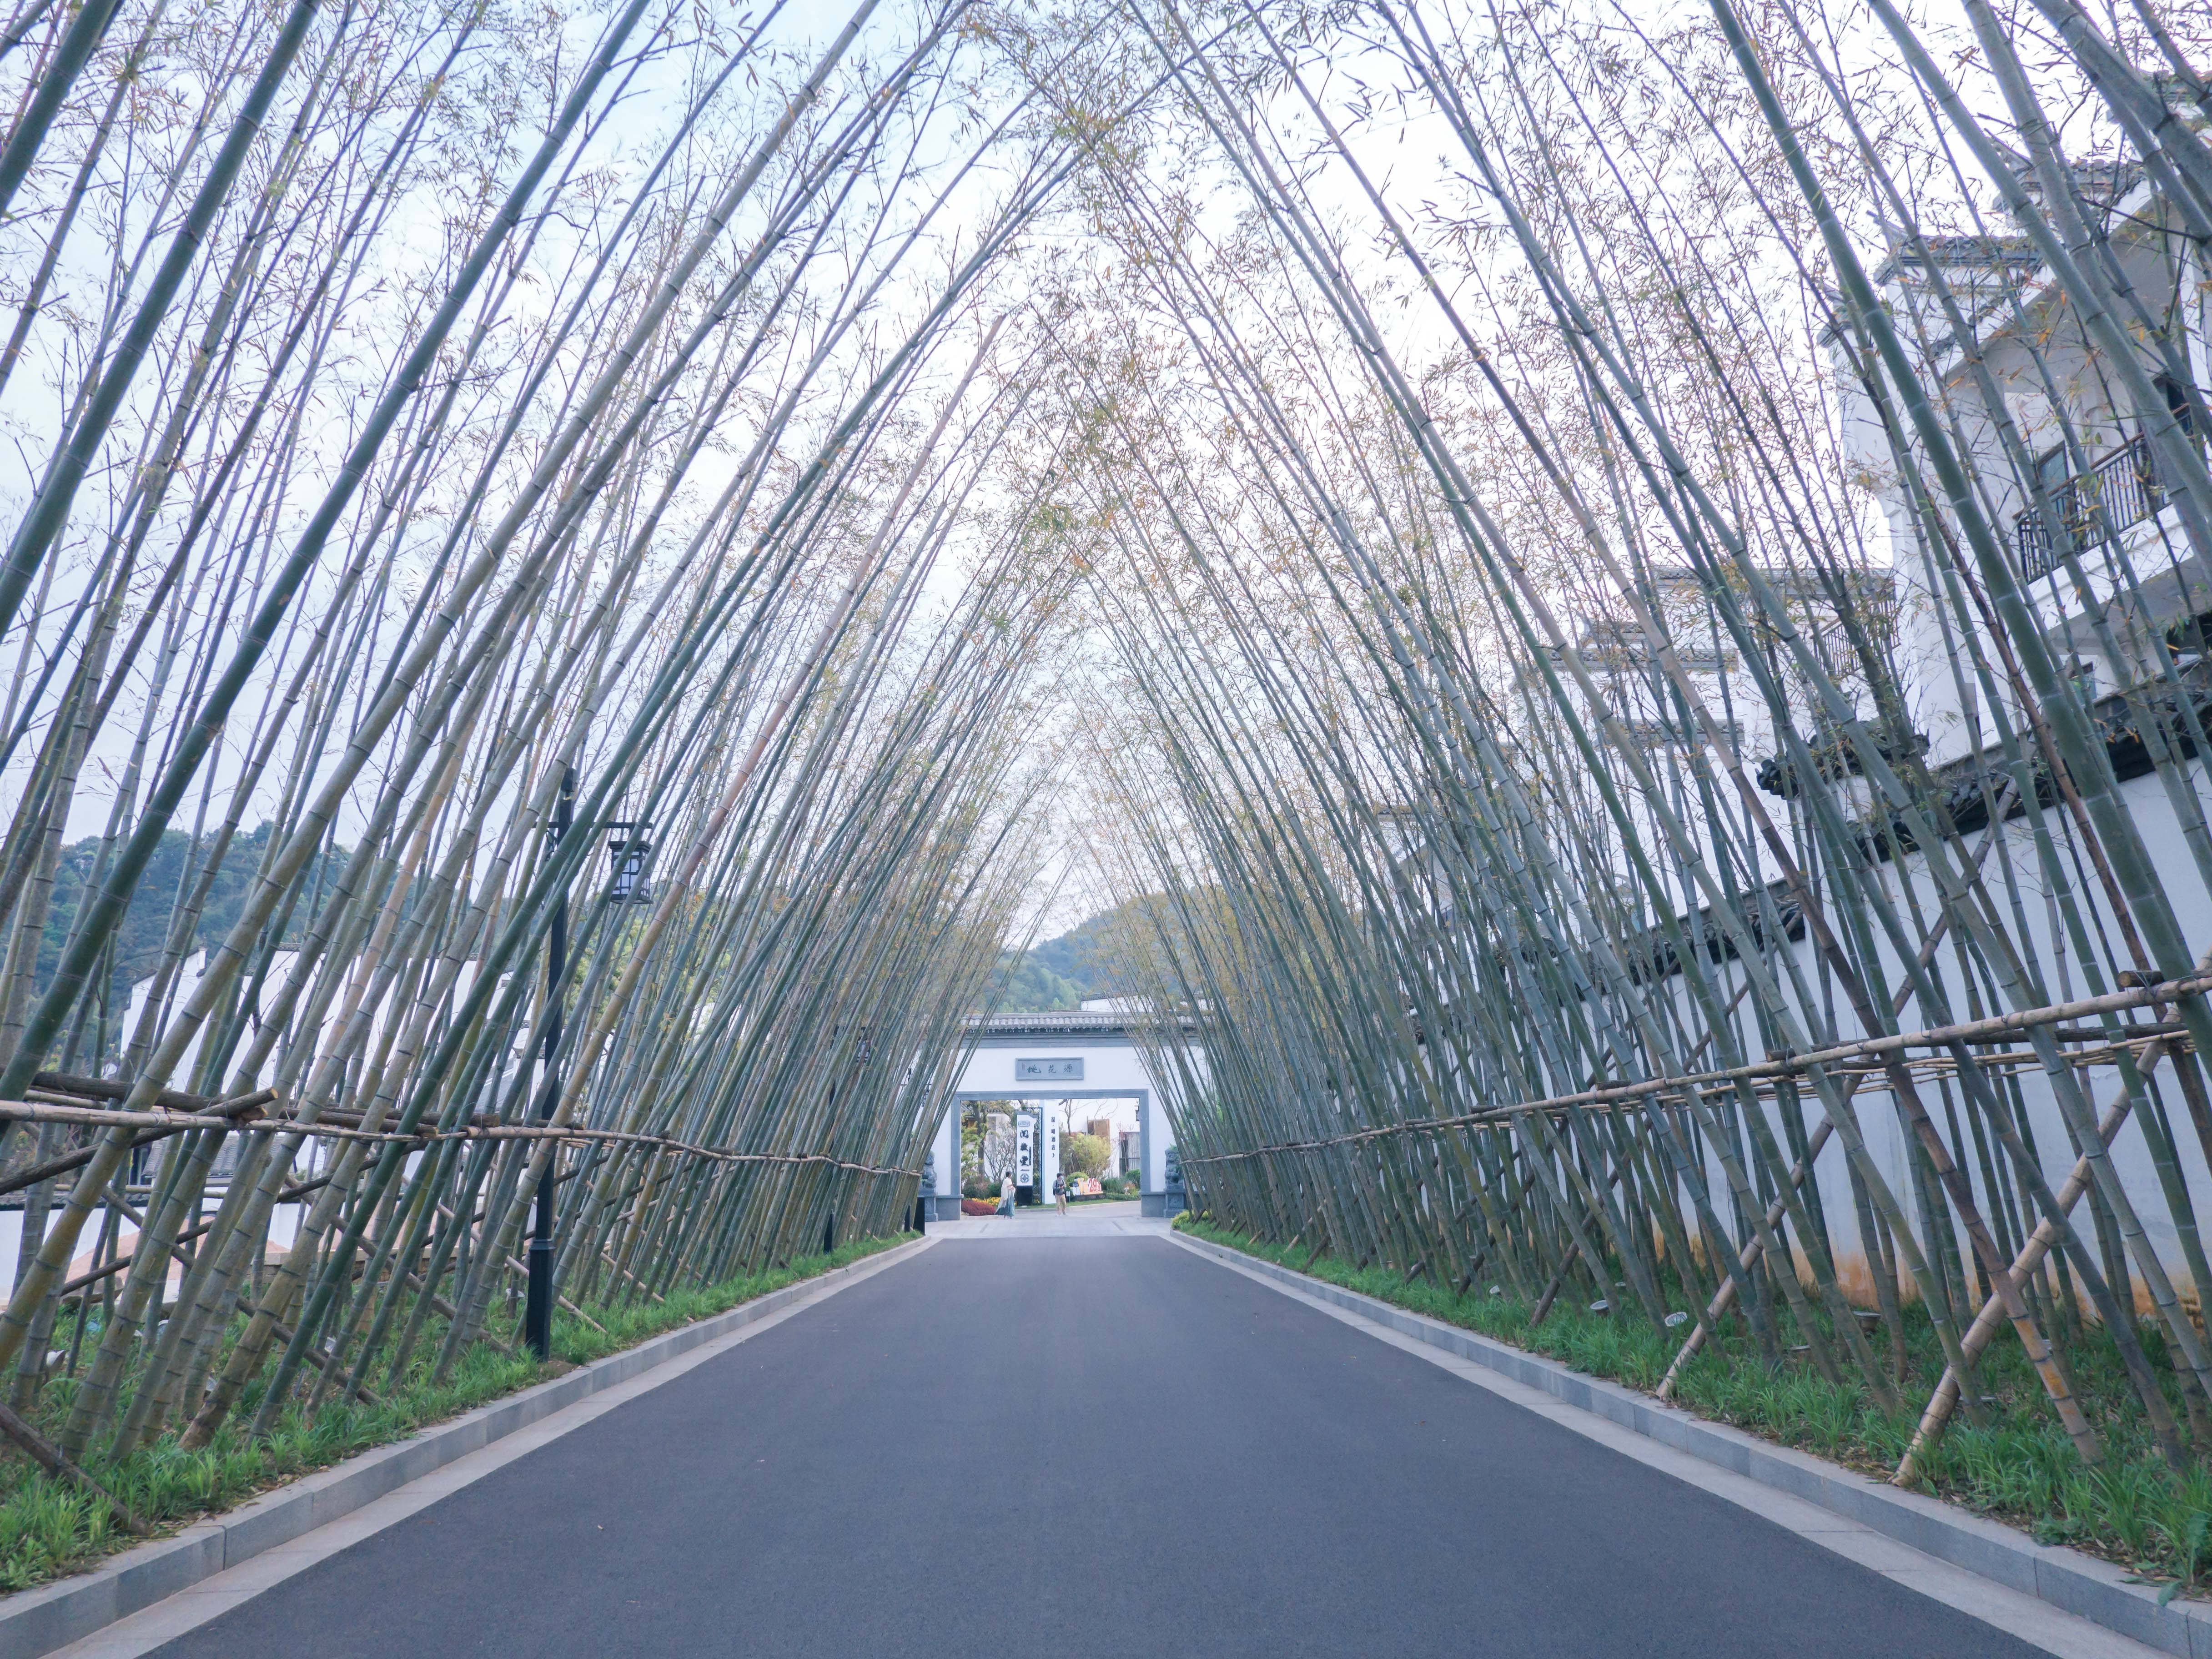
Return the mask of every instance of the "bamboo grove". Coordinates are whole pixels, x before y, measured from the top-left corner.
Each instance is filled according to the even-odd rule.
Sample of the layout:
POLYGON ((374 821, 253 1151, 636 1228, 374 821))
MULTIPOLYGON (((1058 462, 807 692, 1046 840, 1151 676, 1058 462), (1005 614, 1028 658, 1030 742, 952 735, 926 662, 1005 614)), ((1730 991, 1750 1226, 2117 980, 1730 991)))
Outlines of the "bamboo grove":
POLYGON ((0 583, 7 636, 0 1152, 23 1232, 0 1336, 16 1439, 49 1468, 253 1436, 511 1346, 532 1202, 550 1183, 556 1285, 570 1312, 653 1300, 909 1226, 922 1153, 1037 851, 1021 814, 1036 775, 1018 741, 1056 602, 1000 451, 1029 395, 988 282, 1068 164, 1012 109, 966 128, 964 8, 853 15, 815 35, 774 8, 729 14, 634 1, 587 15, 472 4, 193 7, 94 3, 18 11, 0 65, 21 93, 0 154, 15 329, 0 375, 24 437, 19 505, 0 583))
POLYGON ((252 1439, 507 1346, 539 1194, 572 1319, 905 1228, 930 1141, 1053 855, 1054 802, 1087 781, 1100 877, 1140 920, 1119 942, 1195 1209, 1245 1232, 1547 1312, 1564 1300, 1674 1333, 1677 1363, 1803 1370, 1920 1417, 1903 1480, 2014 1357, 2085 1465, 2132 1435, 2180 1468, 2212 1439, 2201 1202, 2212 1196, 2212 830, 2203 804, 2212 550, 2205 304, 2212 159, 2202 8, 1763 6, 1139 0, 1096 9, 862 0, 838 16, 629 0, 570 12, 434 0, 24 0, 0 31, 0 413, 13 440, 0 595, 0 1185, 21 1217, 0 1343, 11 1436, 51 1468, 252 1439), (2121 1417, 2076 1383, 2109 1351, 2121 1417), (1924 1332, 1940 1362, 1917 1397, 1905 1349, 1924 1332))
POLYGON ((1449 8, 1379 0, 1318 16, 1247 5, 1139 19, 1184 150, 1216 158, 1202 182, 1104 154, 1094 177, 1122 285, 1062 356, 1085 413, 1085 462, 1064 489, 1131 716, 1094 746, 1127 831, 1098 839, 1124 911, 1122 974, 1161 1008, 1151 1063, 1170 1077, 1190 1206, 1236 1232, 1522 1306, 1532 1328, 1563 1303, 1674 1333, 1662 1395, 1716 1347, 1919 1418, 1895 1476, 1914 1481, 1955 1413, 1989 1422, 1991 1368, 2018 1352, 2040 1411, 2096 1466, 2114 1434, 2184 1470, 2212 1443, 2212 1347, 2203 1326, 2212 878, 2203 791, 2207 508, 2203 247, 2212 219, 2202 15, 1964 3, 1945 33, 1891 7, 1449 8), (2118 1410, 2086 1408, 2076 1376, 2094 1350, 2118 1378, 2118 1410), (1937 1371, 1905 1363, 1925 1331, 1937 1371))

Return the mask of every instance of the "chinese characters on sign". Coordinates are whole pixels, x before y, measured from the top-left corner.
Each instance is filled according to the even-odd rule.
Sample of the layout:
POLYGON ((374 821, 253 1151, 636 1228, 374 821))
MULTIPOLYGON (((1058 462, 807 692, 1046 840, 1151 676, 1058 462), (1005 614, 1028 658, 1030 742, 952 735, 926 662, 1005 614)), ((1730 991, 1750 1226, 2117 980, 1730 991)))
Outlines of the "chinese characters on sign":
POLYGON ((1018 1081, 1048 1081, 1079 1082, 1084 1079, 1084 1060, 1080 1057, 1066 1058, 1018 1058, 1015 1062, 1015 1074, 1018 1081))

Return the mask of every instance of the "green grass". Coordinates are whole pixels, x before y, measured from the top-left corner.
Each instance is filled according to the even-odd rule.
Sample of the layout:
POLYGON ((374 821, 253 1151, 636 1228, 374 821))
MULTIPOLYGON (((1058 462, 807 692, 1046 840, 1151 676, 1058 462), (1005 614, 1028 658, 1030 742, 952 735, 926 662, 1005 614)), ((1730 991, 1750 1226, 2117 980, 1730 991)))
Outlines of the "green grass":
MULTIPOLYGON (((905 1242, 903 1236, 848 1243, 828 1254, 797 1259, 786 1267, 702 1287, 671 1291, 663 1302, 586 1308, 603 1334, 564 1312, 556 1313, 552 1364, 542 1366, 526 1353, 512 1358, 488 1342, 473 1345, 440 1385, 428 1376, 444 1334, 442 1319, 427 1326, 408 1377, 386 1393, 380 1366, 368 1371, 378 1404, 327 1405, 310 1420, 293 1406, 264 1439, 248 1442, 243 1432, 259 1401, 252 1388, 209 1447, 186 1451, 172 1433, 118 1461, 90 1460, 89 1471, 135 1513, 161 1531, 225 1510, 286 1482, 612 1352, 905 1242)), ((121 1528, 100 1498, 51 1479, 16 1456, 0 1462, 0 1592, 15 1592, 94 1565, 103 1556, 140 1541, 121 1528)), ((45 1389, 34 1415, 51 1432, 65 1418, 75 1384, 61 1378, 45 1389)))
MULTIPOLYGON (((2039 1541, 2082 1547, 2167 1585, 2193 1590, 2212 1582, 2212 1474, 2203 1443, 2191 1447, 2194 1462, 2178 1474, 2162 1462, 2112 1341, 2093 1325, 2063 1347, 2083 1408, 2105 1443, 2103 1464, 2085 1466, 2048 1408, 2040 1385, 2014 1342, 1996 1343, 1977 1367, 1990 1421, 1981 1428, 1958 1418, 1923 1462, 1928 1489, 1940 1497, 2032 1532, 2039 1541)), ((1769 1371, 1737 1319, 1679 1376, 1673 1398, 1686 1409, 1887 1479, 1893 1470, 1942 1371, 1942 1353, 1924 1313, 1909 1307, 1903 1409, 1886 1413, 1857 1378, 1836 1385, 1798 1363, 1769 1371)), ((1563 1297, 1541 1326, 1530 1329, 1528 1307, 1505 1286, 1480 1279, 1463 1298, 1422 1275, 1408 1285, 1396 1268, 1355 1266, 1328 1255, 1309 1263, 1304 1245, 1286 1249, 1185 1214, 1175 1225, 1195 1237, 1559 1360, 1579 1371, 1655 1391, 1688 1331, 1661 1328, 1615 1298, 1615 1313, 1599 1316, 1563 1297)), ((2180 1395, 2156 1332, 2141 1333, 2179 1419, 2180 1395)), ((1875 1336, 1876 1353, 1887 1355, 1887 1338, 1875 1336)))

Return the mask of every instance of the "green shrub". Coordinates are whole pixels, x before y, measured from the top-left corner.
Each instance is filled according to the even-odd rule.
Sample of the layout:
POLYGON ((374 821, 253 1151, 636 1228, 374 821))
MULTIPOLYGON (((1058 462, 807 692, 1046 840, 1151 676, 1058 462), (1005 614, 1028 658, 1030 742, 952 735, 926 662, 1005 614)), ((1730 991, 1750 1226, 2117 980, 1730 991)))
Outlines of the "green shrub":
POLYGON ((1110 1148, 1105 1139, 1085 1133, 1071 1133, 1063 1136, 1060 1145, 1060 1155, 1063 1171, 1071 1176, 1100 1176, 1104 1170, 1110 1158, 1110 1148))

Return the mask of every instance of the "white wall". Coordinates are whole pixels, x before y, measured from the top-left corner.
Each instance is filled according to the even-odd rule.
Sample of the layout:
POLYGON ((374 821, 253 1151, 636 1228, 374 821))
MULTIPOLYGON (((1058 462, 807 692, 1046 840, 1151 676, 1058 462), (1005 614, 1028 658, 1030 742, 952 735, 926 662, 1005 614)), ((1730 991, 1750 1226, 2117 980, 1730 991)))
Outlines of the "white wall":
MULTIPOLYGON (((2148 848, 2192 951, 2212 946, 2212 899, 2197 880, 2176 817, 2155 776, 2122 784, 2121 795, 2148 848)), ((2190 1277, 2140 1121, 2132 1115, 2112 1147, 2111 1158, 2149 1239, 2179 1292, 2187 1296, 2190 1277)), ((2003 830, 2021 891, 2018 911, 2009 909, 1995 848, 1982 867, 1985 883, 2024 955, 2049 963, 2057 958, 2050 939, 2052 916, 2036 877, 2035 854, 2026 818, 2015 818, 2003 830)), ((1878 1077, 1863 1082, 1852 1102, 1871 1157, 1898 1199, 1917 1220, 1905 1159, 1905 1133, 1895 1100, 1878 1077)), ((1839 1138, 1824 1150, 1816 1166, 1820 1197, 1848 1288, 1871 1289, 1839 1138)), ((2054 1190, 2068 1177, 2076 1159, 2049 1077, 2033 1066, 2015 1073, 2044 1177, 2054 1190)), ((2212 1212, 2212 1168, 2168 1073, 2162 1094, 2182 1173, 2199 1216, 2212 1212)), ((1924 916, 1941 908, 1923 859, 1916 854, 1883 867, 1889 881, 1911 880, 1924 916)), ((2118 1094, 2118 1074, 2107 1066, 2087 1073, 2086 1092, 2100 1116, 2118 1094)), ((1971 1018, 1948 941, 1942 950, 1942 979, 1955 1018, 1971 1018)), ((1928 1080, 1920 1088, 1921 1099, 1950 1145, 1949 1122, 1937 1084, 1928 1080)), ((2110 936, 2113 924, 2096 893, 2075 890, 2094 938, 2100 918, 2110 936)), ((1710 969, 1724 1000, 1744 981, 1740 963, 1710 969)), ((1838 1039, 1845 1042, 1863 1035, 1839 991, 1835 998, 1838 1039)), ((1808 939, 1792 947, 1807 981, 1819 985, 1814 947, 1808 939)), ((1905 978, 1886 940, 1879 950, 1883 974, 1893 994, 1905 978)), ((2055 1000, 2087 995, 2079 976, 2045 988, 2055 1000)), ((1915 1002, 1907 1002, 1899 1029, 1911 1030, 1933 1023, 1915 1002)), ((1818 1097, 1807 1087, 1802 1103, 1808 1132, 1824 1115, 1818 1097)), ((1948 847, 1955 868, 1966 850, 1980 847, 1983 831, 1948 847)), ((1954 1089, 1967 1157, 1975 1159, 1975 1146, 1954 1083, 1954 1089)), ((2086 1202, 2073 1212, 2085 1239, 2094 1238, 2086 1202)), ((1725 1208, 1725 1184, 1717 1163, 1711 1171, 1717 1200, 1725 1208)), ((1690 991, 1679 975, 1669 983, 1687 1010, 1690 991)), ((2001 1175, 2007 1169, 2002 1147, 1990 1146, 2001 1175)), ((1974 1170, 1978 1200, 1985 1202, 1978 1164, 1974 1170)), ((2202 791, 2206 783, 2200 766, 2189 770, 2202 791)), ((1777 1106, 1766 1110, 1781 1140, 1777 1106)), ((1963 1232, 1959 1240, 1962 1258, 1972 1259, 1963 1232)))

